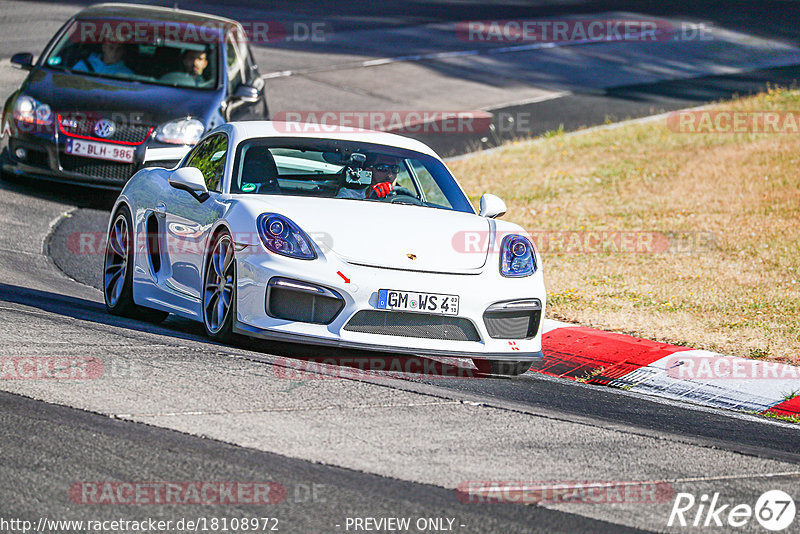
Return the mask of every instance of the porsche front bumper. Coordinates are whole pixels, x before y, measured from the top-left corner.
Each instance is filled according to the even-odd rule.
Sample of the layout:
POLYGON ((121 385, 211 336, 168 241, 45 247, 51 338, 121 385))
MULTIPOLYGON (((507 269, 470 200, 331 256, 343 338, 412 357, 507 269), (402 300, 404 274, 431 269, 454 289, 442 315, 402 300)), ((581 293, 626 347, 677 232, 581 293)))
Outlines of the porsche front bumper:
MULTIPOLYGON (((541 338, 545 301, 545 289, 541 270, 526 278, 516 279, 501 277, 498 271, 496 255, 490 254, 483 269, 469 274, 450 274, 391 269, 352 264, 342 260, 331 253, 314 261, 303 261, 270 254, 257 245, 250 245, 251 253, 237 255, 237 314, 234 329, 237 333, 263 339, 366 350, 388 351, 406 354, 463 357, 493 360, 522 361, 542 358, 541 338), (394 314, 391 318, 397 319, 397 312, 378 310, 377 301, 380 288, 419 292, 458 295, 460 300, 458 322, 472 324, 471 335, 444 336, 441 328, 414 335, 357 330, 347 327, 359 312, 394 314), (342 298, 342 308, 328 324, 285 320, 269 316, 267 301, 267 287, 277 277, 323 288, 342 298), (504 303, 521 301, 538 303, 535 331, 523 337, 501 338, 487 327, 485 313, 504 303)), ((443 316, 430 316, 436 320, 443 316)))

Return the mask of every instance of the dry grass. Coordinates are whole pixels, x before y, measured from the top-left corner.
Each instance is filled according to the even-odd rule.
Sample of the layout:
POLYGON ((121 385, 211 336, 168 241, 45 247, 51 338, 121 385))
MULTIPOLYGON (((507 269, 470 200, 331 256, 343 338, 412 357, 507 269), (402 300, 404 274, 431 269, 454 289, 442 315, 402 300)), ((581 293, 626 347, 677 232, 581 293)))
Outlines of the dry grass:
MULTIPOLYGON (((800 364, 800 134, 681 134, 669 130, 665 120, 569 135, 555 135, 531 142, 515 142, 497 151, 452 162, 451 167, 473 200, 490 191, 507 200, 510 219, 536 235, 542 252, 548 291, 549 317, 653 339, 749 357, 800 364), (656 232, 670 239, 671 251, 643 253, 617 252, 559 252, 551 240, 560 241, 563 236, 541 231, 591 231, 656 232)), ((763 110, 800 110, 800 91, 771 90, 759 96, 719 105, 720 109, 763 110)))

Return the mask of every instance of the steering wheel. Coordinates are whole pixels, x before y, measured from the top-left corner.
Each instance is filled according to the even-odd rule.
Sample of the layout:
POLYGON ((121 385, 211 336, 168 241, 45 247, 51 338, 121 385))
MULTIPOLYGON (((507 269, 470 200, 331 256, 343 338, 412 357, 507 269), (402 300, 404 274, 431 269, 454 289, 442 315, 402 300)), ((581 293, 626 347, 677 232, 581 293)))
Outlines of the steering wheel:
POLYGON ((374 191, 370 189, 367 195, 367 199, 378 200, 386 202, 402 204, 419 205, 419 206, 423 205, 422 201, 415 196, 409 189, 401 186, 395 186, 384 198, 378 198, 374 191))
POLYGON ((392 190, 386 198, 391 198, 390 203, 406 204, 422 206, 423 205, 422 201, 412 194, 401 191, 392 190))

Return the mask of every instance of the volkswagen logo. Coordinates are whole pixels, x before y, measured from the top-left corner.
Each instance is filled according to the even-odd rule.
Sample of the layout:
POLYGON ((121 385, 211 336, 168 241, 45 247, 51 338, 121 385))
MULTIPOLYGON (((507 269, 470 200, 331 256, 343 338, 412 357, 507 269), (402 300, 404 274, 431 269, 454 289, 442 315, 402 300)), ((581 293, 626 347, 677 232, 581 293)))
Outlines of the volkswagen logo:
POLYGON ((116 129, 114 122, 106 119, 102 119, 97 121, 94 127, 94 133, 99 137, 103 138, 107 138, 111 137, 114 133, 116 129))

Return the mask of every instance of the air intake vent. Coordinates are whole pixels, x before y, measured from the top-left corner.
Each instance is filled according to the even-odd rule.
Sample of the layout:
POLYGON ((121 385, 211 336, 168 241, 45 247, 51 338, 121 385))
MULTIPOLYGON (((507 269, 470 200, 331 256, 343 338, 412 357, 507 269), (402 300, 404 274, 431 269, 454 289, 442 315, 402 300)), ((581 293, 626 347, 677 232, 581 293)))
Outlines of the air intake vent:
POLYGON ((155 213, 151 213, 147 218, 146 227, 147 232, 146 239, 146 244, 149 255, 153 275, 155 275, 160 271, 161 267, 160 245, 159 236, 160 235, 158 221, 155 213))
POLYGON ((499 303, 490 306, 483 314, 484 323, 491 338, 498 339, 522 339, 533 338, 538 331, 541 318, 541 302, 535 298, 530 300, 514 301, 499 303))
POLYGON ((480 341, 480 336, 475 327, 469 320, 462 318, 419 313, 395 312, 388 312, 373 310, 362 310, 355 314, 344 329, 350 331, 397 336, 432 339, 466 341, 480 341))
POLYGON ((137 168, 135 163, 121 163, 111 162, 78 156, 60 154, 61 167, 66 171, 82 174, 89 177, 122 183, 126 182, 134 173, 137 168))
POLYGON ((266 311, 269 316, 284 320, 320 324, 328 324, 332 322, 344 306, 344 301, 338 293, 326 288, 304 282, 283 278, 275 278, 269 281, 266 298, 266 311))

